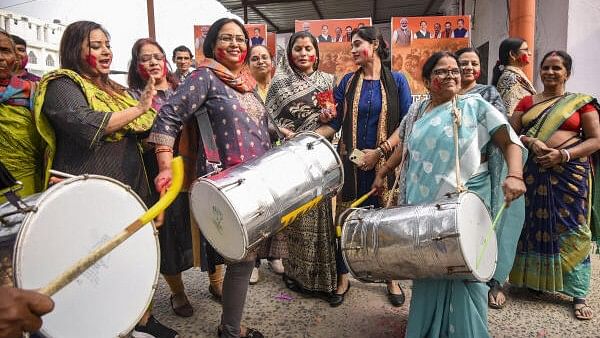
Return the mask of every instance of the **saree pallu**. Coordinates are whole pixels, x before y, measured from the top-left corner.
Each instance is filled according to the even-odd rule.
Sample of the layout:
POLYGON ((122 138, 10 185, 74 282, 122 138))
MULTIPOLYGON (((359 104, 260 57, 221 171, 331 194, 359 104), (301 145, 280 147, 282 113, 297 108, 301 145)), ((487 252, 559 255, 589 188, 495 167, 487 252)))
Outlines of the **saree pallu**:
POLYGON ((517 254, 510 276, 511 284, 542 291, 561 292, 572 297, 586 297, 589 288, 591 271, 590 259, 591 241, 591 232, 587 221, 590 165, 588 157, 582 157, 547 169, 540 168, 531 158, 526 164, 524 174, 527 190, 525 199, 527 208, 523 230, 518 243, 517 254))

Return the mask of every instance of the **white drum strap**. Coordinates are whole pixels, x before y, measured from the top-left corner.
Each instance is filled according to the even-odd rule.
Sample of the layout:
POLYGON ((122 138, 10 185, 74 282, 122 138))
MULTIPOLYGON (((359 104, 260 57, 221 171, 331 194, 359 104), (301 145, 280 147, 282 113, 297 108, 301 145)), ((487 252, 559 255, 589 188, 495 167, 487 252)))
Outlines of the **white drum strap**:
POLYGON ((456 165, 455 163, 456 183, 456 189, 458 193, 463 192, 467 190, 465 186, 462 183, 460 175, 461 175, 460 166, 459 151, 458 128, 461 123, 461 112, 458 108, 456 102, 456 95, 452 100, 452 106, 453 128, 454 143, 455 153, 455 159, 456 165))

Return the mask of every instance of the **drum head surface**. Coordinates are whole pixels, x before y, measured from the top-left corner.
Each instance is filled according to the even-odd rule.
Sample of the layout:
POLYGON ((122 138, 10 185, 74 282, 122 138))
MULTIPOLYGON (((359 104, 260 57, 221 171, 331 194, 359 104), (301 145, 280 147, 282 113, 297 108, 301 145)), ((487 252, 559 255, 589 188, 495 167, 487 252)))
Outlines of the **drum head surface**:
POLYGON ((483 245, 486 237, 491 228, 492 221, 489 213, 483 201, 474 193, 469 192, 460 197, 460 205, 457 211, 457 222, 460 232, 460 241, 464 257, 467 264, 475 278, 480 281, 487 281, 491 279, 495 271, 497 256, 497 247, 496 236, 494 232, 491 233, 487 245, 483 245), (477 264, 477 260, 483 250, 479 264, 477 264))
MULTIPOLYGON (((116 180, 91 175, 87 178, 77 177, 61 182, 44 193, 39 202, 37 212, 31 213, 25 219, 15 247, 15 278, 18 288, 35 289, 45 286, 78 260, 85 256, 94 248, 111 238, 144 213, 146 209, 140 198, 116 180)), ((44 323, 41 331, 45 336, 54 338, 89 337, 105 338, 126 335, 139 320, 150 304, 158 276, 159 252, 154 227, 149 223, 51 298, 55 301, 54 311, 44 316, 44 323)))
MULTIPOLYGON (((246 254, 246 249, 248 245, 248 239, 237 213, 229 201, 218 188, 209 180, 199 180, 194 183, 191 190, 190 204, 193 216, 203 235, 216 250, 225 258, 235 260, 241 260, 246 254)), ((253 196, 244 196, 249 199, 253 196)))

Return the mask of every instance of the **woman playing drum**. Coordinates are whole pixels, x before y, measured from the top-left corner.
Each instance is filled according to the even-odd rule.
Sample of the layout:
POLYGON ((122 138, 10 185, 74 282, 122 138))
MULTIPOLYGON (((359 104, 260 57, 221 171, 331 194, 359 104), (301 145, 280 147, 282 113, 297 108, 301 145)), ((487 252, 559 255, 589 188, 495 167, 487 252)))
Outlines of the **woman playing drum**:
MULTIPOLYGON (((520 142, 503 115, 478 95, 457 96, 460 89, 460 72, 456 55, 446 52, 438 52, 431 56, 424 65, 422 75, 431 96, 429 100, 414 104, 399 127, 400 146, 378 172, 373 187, 382 189, 386 175, 404 159, 404 164, 401 171, 399 202, 413 204, 432 202, 447 193, 455 192, 463 183, 472 191, 477 192, 487 204, 504 202, 496 199, 490 177, 498 172, 487 167, 494 162, 485 157, 492 144, 499 147, 508 164, 508 173, 502 186, 506 203, 510 202, 524 193, 525 189, 522 176, 522 166, 520 142), (457 182, 453 120, 453 114, 458 113, 460 121, 457 131, 460 159, 460 182, 457 182)), ((483 283, 444 279, 423 279, 414 281, 407 331, 407 337, 489 337, 487 326, 487 286, 483 283)))
MULTIPOLYGON (((40 82, 35 103, 35 114, 38 130, 48 145, 46 155, 48 159, 48 169, 54 169, 74 175, 95 174, 111 177, 129 185, 148 205, 150 194, 150 190, 142 159, 139 134, 148 131, 152 125, 156 113, 151 108, 152 99, 155 94, 153 79, 149 81, 138 101, 129 96, 125 89, 108 77, 113 56, 108 33, 100 24, 88 21, 77 21, 66 27, 61 40, 60 49, 61 68, 46 74, 40 82), (44 128, 50 124, 51 128, 44 128)), ((177 337, 177 332, 166 327, 148 313, 142 319, 133 334, 152 333, 165 337, 177 337)))
MULTIPOLYGON (((264 154, 270 147, 267 113, 262 102, 254 92, 254 80, 245 76, 242 70, 248 49, 248 35, 242 24, 233 19, 224 18, 215 22, 208 31, 204 45, 204 54, 207 58, 178 88, 176 92, 160 110, 149 141, 155 144, 160 173, 155 180, 157 191, 170 184, 172 175, 170 166, 172 155, 172 148, 182 125, 193 118, 196 114, 207 114, 213 130, 220 159, 225 169, 264 154)), ((221 337, 262 337, 259 331, 240 326, 250 276, 255 263, 256 253, 250 253, 243 261, 228 264, 223 285, 223 312, 218 332, 221 337)), ((198 175, 205 174, 204 161, 198 160, 198 175)))

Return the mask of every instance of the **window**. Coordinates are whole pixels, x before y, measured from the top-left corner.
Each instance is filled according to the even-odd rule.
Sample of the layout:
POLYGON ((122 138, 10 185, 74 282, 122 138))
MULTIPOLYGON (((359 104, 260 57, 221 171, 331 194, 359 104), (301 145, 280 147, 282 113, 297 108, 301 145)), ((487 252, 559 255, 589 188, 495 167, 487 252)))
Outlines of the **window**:
POLYGON ((32 52, 34 51, 30 51, 28 54, 28 59, 29 63, 36 64, 37 64, 37 56, 32 52))
POLYGON ((53 67, 55 66, 55 63, 53 57, 50 55, 48 55, 46 59, 46 66, 53 67))

